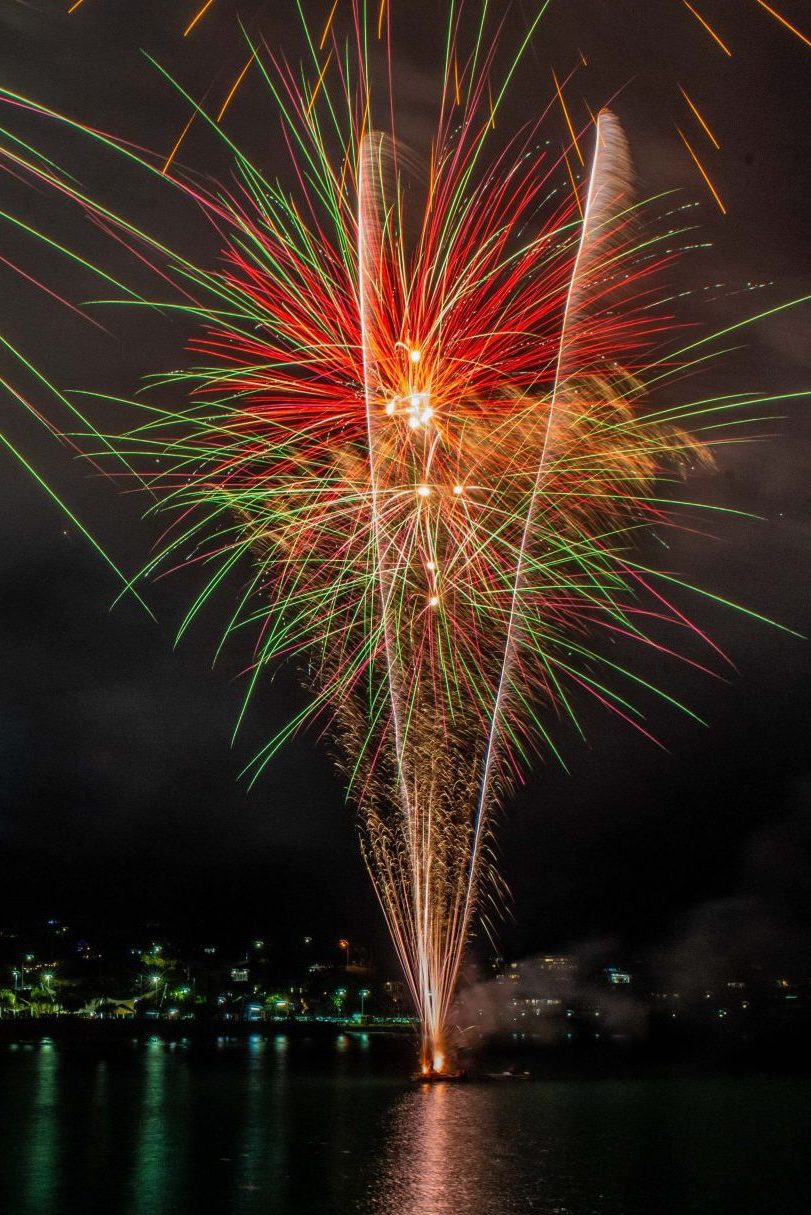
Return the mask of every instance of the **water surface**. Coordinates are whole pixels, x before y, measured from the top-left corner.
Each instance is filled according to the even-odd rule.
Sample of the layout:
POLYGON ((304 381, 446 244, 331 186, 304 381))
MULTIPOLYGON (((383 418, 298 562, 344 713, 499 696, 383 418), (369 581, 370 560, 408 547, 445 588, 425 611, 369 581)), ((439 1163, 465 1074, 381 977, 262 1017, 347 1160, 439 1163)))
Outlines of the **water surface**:
POLYGON ((362 1037, 342 1036, 325 1044, 278 1037, 200 1045, 153 1040, 92 1049, 46 1042, 0 1046, 0 1211, 14 1215, 203 1215, 350 1215, 498 1215, 515 1212, 548 1215, 791 1215, 808 1210, 810 1174, 807 1158, 808 1081, 783 1077, 586 1079, 418 1087, 403 1080, 404 1057, 362 1037))

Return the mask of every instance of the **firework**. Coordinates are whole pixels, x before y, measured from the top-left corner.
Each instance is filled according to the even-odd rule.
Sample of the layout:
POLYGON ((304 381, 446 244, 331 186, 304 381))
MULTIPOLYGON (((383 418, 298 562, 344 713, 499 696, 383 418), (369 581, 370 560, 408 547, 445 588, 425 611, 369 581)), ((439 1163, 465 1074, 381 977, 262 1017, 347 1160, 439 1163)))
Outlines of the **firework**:
MULTIPOLYGON (((500 895, 491 842, 494 813, 536 752, 556 752, 550 724, 587 693, 645 731, 633 692, 641 687, 679 703, 607 654, 598 634, 675 654, 680 636, 702 637, 664 592, 677 578, 645 566, 636 539, 688 507, 662 485, 709 459, 719 422, 741 401, 727 397, 656 410, 649 389, 693 360, 695 347, 666 348, 667 318, 656 279, 671 257, 673 230, 651 228, 632 193, 630 155, 618 119, 603 110, 589 131, 575 129, 557 76, 554 86, 570 132, 570 148, 553 154, 540 139, 539 124, 494 145, 495 118, 506 88, 491 85, 493 56, 482 27, 463 56, 451 13, 438 127, 424 167, 391 130, 375 129, 366 22, 358 16, 350 43, 339 40, 334 5, 321 39, 311 38, 312 72, 304 79, 258 43, 215 117, 191 101, 191 117, 219 134, 234 153, 235 187, 210 191, 177 170, 176 149, 161 163, 91 128, 69 123, 117 156, 124 156, 209 215, 224 240, 223 262, 210 270, 194 264, 88 195, 61 169, 15 141, 1 148, 8 164, 61 192, 174 286, 172 298, 148 302, 185 314, 192 330, 188 367, 153 380, 153 395, 120 404, 139 413, 126 434, 99 434, 65 397, 93 459, 123 463, 171 518, 160 549, 143 573, 190 561, 205 569, 205 582, 180 631, 231 576, 249 569, 225 633, 252 627, 257 637, 245 704, 263 673, 283 659, 298 664, 310 701, 267 745, 251 764, 255 778, 293 731, 310 719, 327 722, 360 819, 363 853, 422 1024, 422 1069, 441 1073, 448 1066, 450 1006, 475 913, 500 895), (266 82, 294 155, 297 196, 267 179, 225 135, 219 122, 249 68, 266 82), (584 187, 563 172, 568 150, 587 165, 584 187), (684 429, 691 418, 705 432, 697 438, 684 429)), ((6 103, 45 114, 44 108, 6 91, 6 103)), ((204 18, 212 0, 196 9, 186 33, 204 18)))

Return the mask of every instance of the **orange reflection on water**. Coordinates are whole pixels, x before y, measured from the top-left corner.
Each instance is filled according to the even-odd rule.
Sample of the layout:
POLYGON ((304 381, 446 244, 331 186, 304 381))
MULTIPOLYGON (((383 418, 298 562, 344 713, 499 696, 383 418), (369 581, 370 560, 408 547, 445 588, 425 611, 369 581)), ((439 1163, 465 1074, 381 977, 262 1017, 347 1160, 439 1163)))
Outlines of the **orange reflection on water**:
POLYGON ((388 1145, 372 1209, 380 1215, 481 1215, 481 1172, 486 1169, 486 1153, 482 1153, 482 1144, 488 1142, 487 1108, 474 1087, 440 1084, 417 1085, 404 1096, 394 1112, 387 1140, 388 1145))

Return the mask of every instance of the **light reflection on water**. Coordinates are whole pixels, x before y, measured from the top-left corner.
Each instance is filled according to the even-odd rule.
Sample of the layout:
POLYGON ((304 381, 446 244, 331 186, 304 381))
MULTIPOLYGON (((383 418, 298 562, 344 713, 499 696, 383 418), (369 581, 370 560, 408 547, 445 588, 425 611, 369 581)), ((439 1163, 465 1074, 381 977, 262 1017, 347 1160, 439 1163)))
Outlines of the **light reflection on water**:
MULTIPOLYGON (((377 1215, 479 1215, 483 1212, 541 1212, 545 1215, 599 1211, 616 1215, 627 1208, 615 1203, 611 1192, 615 1187, 608 1178, 598 1186, 596 1206, 580 1203, 585 1197, 581 1180, 572 1169, 564 1134, 558 1140, 548 1132, 550 1117, 555 1118, 555 1085, 544 1092, 538 1085, 516 1087, 507 1081, 497 1085, 433 1085, 410 1091, 399 1100, 390 1118, 384 1153, 374 1187, 369 1196, 369 1209, 377 1215)), ((595 1165, 588 1128, 584 1128, 583 1147, 586 1167, 595 1165)))
POLYGON ((167 1053, 159 1039, 152 1039, 146 1044, 142 1070, 142 1088, 138 1099, 140 1115, 138 1119, 134 1145, 135 1177, 133 1211, 135 1215, 144 1215, 161 1209, 161 1202, 171 1209, 175 1179, 170 1153, 175 1151, 164 1132, 165 1113, 168 1098, 167 1053))
POLYGON ((92 1049, 49 1043, 0 1047, 0 1213, 14 1215, 254 1215, 513 1215, 743 1215, 806 1210, 809 1180, 804 1143, 809 1083, 785 1078, 577 1081, 414 1086, 402 1080, 410 1059, 365 1036, 352 1034, 321 1044, 283 1036, 224 1040, 207 1047, 153 1040, 92 1049))
POLYGON ((57 1185, 56 1177, 59 1163, 60 1148, 59 1139, 59 1123, 56 1113, 58 1102, 58 1079, 59 1057, 51 1043, 43 1042, 39 1049, 32 1093, 32 1104, 40 1133, 29 1136, 22 1146, 27 1162, 27 1170, 31 1180, 29 1195, 31 1212, 51 1212, 57 1185))
POLYGON ((391 1120, 390 1135, 381 1165, 379 1189, 371 1198, 372 1208, 388 1215, 466 1215, 481 1211, 482 1195, 477 1158, 486 1168, 491 1146, 484 1108, 475 1089, 444 1085, 419 1086, 401 1098, 391 1120))

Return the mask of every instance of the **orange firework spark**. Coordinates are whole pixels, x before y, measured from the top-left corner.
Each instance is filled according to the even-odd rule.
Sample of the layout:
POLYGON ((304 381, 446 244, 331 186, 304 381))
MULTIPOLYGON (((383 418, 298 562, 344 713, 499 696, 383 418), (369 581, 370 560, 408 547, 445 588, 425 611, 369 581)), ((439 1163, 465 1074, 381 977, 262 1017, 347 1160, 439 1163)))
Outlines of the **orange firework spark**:
POLYGON ((184 37, 187 37, 197 25, 214 2, 214 0, 205 0, 205 2, 193 18, 184 31, 184 37))
POLYGON ((311 112, 323 83, 324 79, 332 58, 332 50, 330 50, 319 76, 315 85, 305 112, 308 117, 311 112))
POLYGON ((811 47, 811 40, 796 27, 784 16, 763 0, 757 0, 757 3, 806 45, 811 47))
POLYGON ((695 17, 710 35, 727 56, 732 57, 732 52, 730 49, 713 28, 706 20, 689 2, 689 0, 683 0, 685 6, 695 17))
POLYGON ((677 127, 677 131, 712 195, 720 210, 723 214, 727 215, 727 210, 717 190, 702 163, 681 129, 677 127))
POLYGON ((217 122, 221 121, 236 93, 238 89, 245 77, 253 60, 253 54, 251 54, 235 81, 227 95, 217 115, 217 122))
POLYGON ((679 86, 681 93, 694 115, 714 146, 716 150, 720 150, 720 144, 703 116, 684 88, 679 86))
POLYGON ((164 175, 166 175, 178 152, 182 143, 191 127, 196 117, 196 111, 193 111, 190 117, 184 126, 182 131, 166 160, 161 170, 164 175))
POLYGON ((338 6, 339 0, 334 0, 334 2, 331 9, 319 43, 319 49, 323 49, 329 34, 336 11, 338 6))
POLYGON ((564 150, 563 155, 571 186, 572 193, 577 205, 579 213, 582 219, 583 212, 578 189, 567 153, 564 150))
POLYGON ((556 74, 553 69, 553 78, 557 94, 565 119, 570 135, 574 149, 580 162, 581 166, 585 164, 579 145, 573 124, 567 107, 565 101, 562 90, 557 78, 556 74))

